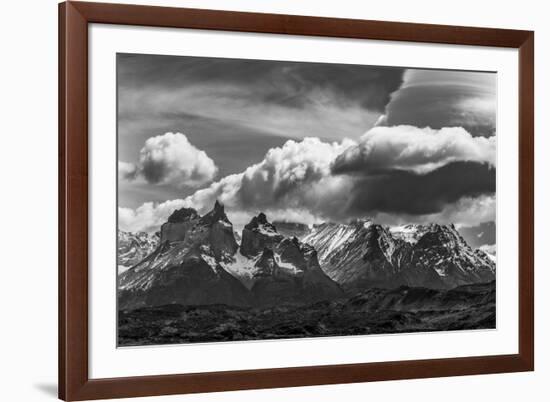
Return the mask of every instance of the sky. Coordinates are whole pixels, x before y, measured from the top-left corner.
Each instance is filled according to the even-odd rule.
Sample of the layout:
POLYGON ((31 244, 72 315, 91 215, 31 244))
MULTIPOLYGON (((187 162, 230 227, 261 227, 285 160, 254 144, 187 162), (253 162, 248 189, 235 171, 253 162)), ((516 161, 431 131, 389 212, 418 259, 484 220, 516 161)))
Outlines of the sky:
POLYGON ((221 201, 235 226, 241 227, 261 210, 272 220, 296 221, 309 224, 326 221, 345 222, 358 218, 368 218, 387 224, 439 222, 469 226, 495 220, 496 73, 417 69, 395 67, 150 55, 119 54, 117 58, 118 112, 119 227, 123 230, 156 231, 175 208, 192 207, 205 214, 217 200, 221 201))

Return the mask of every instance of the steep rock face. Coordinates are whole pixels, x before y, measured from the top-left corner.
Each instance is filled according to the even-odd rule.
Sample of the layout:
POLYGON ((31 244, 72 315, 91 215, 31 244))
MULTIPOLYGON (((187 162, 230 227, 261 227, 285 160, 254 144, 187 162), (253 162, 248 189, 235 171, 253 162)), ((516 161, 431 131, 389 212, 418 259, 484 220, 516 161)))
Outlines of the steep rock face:
POLYGON ((323 269, 329 277, 347 289, 360 289, 366 287, 384 286, 395 274, 398 270, 398 266, 392 264, 392 256, 398 245, 385 228, 367 221, 357 221, 349 225, 333 224, 325 224, 319 228, 319 232, 313 232, 304 238, 304 242, 312 244, 320 252, 323 269))
POLYGON ((159 243, 159 236, 156 234, 151 235, 144 232, 132 233, 119 230, 118 232, 117 255, 117 263, 120 271, 123 271, 138 263, 154 251, 157 247, 159 243))
POLYGON ((283 269, 277 264, 274 252, 269 248, 265 248, 254 266, 256 270, 254 274, 254 282, 251 291, 257 304, 278 304, 286 302, 297 302, 300 298, 299 288, 297 278, 293 273, 288 270, 283 269))
POLYGON ((198 223, 199 216, 196 210, 189 208, 182 208, 175 211, 171 214, 166 223, 164 223, 161 227, 160 243, 167 241, 173 242, 176 241, 183 241, 187 232, 196 224, 198 223))
POLYGON ((324 273, 319 264, 315 250, 311 246, 301 243, 295 236, 291 239, 285 238, 274 246, 273 250, 266 248, 256 264, 258 269, 254 276, 255 281, 251 289, 256 301, 261 305, 270 305, 286 303, 310 303, 322 300, 331 300, 342 296, 343 292, 339 286, 324 273))
POLYGON ((225 213, 223 205, 216 201, 212 210, 202 217, 192 208, 183 208, 175 211, 161 227, 161 243, 167 242, 185 242, 188 244, 206 244, 210 246, 217 260, 226 256, 232 256, 239 247, 235 238, 232 225, 225 213))
POLYGON ((278 233, 276 227, 268 221, 266 215, 262 213, 255 217, 243 229, 241 248, 236 254, 232 262, 223 266, 250 289, 257 304, 264 305, 284 303, 303 303, 321 300, 329 300, 342 296, 342 289, 324 273, 319 264, 315 250, 311 246, 301 243, 296 237, 288 238, 278 233))
POLYGON ((200 218, 201 227, 205 227, 208 228, 208 238, 202 241, 210 246, 214 256, 218 261, 227 259, 234 255, 238 248, 238 244, 234 237, 233 226, 227 217, 225 213, 223 205, 216 201, 215 205, 212 211, 200 218))
POLYGON ((311 231, 301 240, 304 242, 313 245, 318 253, 320 261, 325 261, 332 253, 345 245, 352 237, 356 235, 356 228, 351 225, 331 223, 324 223, 319 225, 315 225, 311 231))
POLYGON ((265 214, 261 213, 257 216, 253 217, 251 221, 245 226, 242 233, 241 246, 241 254, 248 257, 252 257, 256 256, 266 248, 272 248, 282 240, 283 236, 278 233, 274 225, 268 222, 265 214))

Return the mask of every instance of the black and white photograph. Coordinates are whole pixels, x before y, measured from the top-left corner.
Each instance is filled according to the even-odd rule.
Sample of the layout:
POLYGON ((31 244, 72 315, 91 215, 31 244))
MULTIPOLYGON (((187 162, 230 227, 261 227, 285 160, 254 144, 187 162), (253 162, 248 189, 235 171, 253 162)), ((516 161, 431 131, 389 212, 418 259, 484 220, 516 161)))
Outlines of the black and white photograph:
POLYGON ((113 274, 117 276, 117 339, 118 347, 194 343, 496 329, 496 148, 497 73, 490 71, 465 71, 384 66, 118 53, 117 58, 117 259, 113 274))

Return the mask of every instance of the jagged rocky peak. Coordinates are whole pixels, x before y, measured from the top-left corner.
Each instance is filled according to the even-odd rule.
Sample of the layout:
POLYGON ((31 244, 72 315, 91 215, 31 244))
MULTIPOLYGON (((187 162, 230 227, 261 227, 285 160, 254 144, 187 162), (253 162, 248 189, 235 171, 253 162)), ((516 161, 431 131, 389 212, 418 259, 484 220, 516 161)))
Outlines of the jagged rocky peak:
POLYGON ((447 287, 453 287, 472 283, 487 282, 494 280, 495 274, 495 265, 493 261, 472 249, 457 231, 454 225, 431 224, 426 232, 413 247, 409 265, 429 267, 433 268, 447 287))
POLYGON ((161 228, 161 242, 183 242, 189 247, 200 244, 206 244, 210 246, 216 258, 220 258, 223 256, 232 256, 236 251, 238 247, 233 231, 232 224, 227 217, 222 204, 216 201, 212 210, 202 217, 193 208, 182 208, 175 211, 170 216, 168 220, 161 228))
POLYGON ((322 300, 330 300, 340 297, 343 293, 340 287, 321 270, 314 249, 310 246, 301 242, 295 237, 289 238, 284 238, 272 248, 265 247, 256 261, 253 285, 251 290, 256 300, 260 305, 269 304, 275 305, 287 303, 309 303, 322 300))
POLYGON ((257 216, 253 217, 251 221, 243 228, 241 244, 241 254, 245 256, 253 256, 257 255, 265 249, 263 248, 272 248, 282 240, 283 240, 283 236, 278 233, 274 225, 268 221, 266 215, 260 212, 257 216))
POLYGON ((374 248, 381 251, 389 262, 394 251, 397 247, 395 240, 391 235, 391 234, 384 226, 377 224, 369 224, 369 226, 363 226, 363 235, 371 251, 374 248))
POLYGON ((267 275, 273 275, 278 267, 273 250, 269 248, 264 248, 264 249, 260 257, 255 264, 255 268, 259 269, 255 274, 256 277, 267 275))
POLYGON ((276 250, 279 257, 279 264, 293 266, 297 272, 304 272, 313 269, 320 269, 317 253, 311 245, 303 243, 296 237, 285 238, 277 245, 276 250))
POLYGON ((277 247, 280 255, 281 261, 291 263, 302 270, 306 269, 304 268, 305 260, 304 255, 302 251, 301 244, 297 238, 293 237, 294 238, 286 238, 281 241, 277 247))
POLYGON ((199 219, 199 223, 196 232, 197 241, 209 244, 212 251, 213 255, 217 261, 229 261, 238 249, 238 244, 235 238, 232 224, 225 213, 224 205, 216 200, 212 210, 199 219))
POLYGON ((187 208, 183 207, 174 211, 169 217, 167 221, 169 223, 179 223, 195 219, 199 217, 199 216, 196 210, 192 208, 187 208))
POLYGON ((169 217, 166 223, 161 226, 160 237, 161 243, 167 242, 175 242, 184 241, 188 232, 198 221, 200 217, 196 210, 192 208, 187 208, 183 207, 174 211, 169 217))
MULTIPOLYGON (((370 219, 366 218, 358 218, 356 219, 355 219, 350 222, 350 226, 352 226, 360 230, 361 229, 368 229, 372 226, 376 224, 370 219)), ((379 226, 381 225, 376 225, 379 226)))
POLYGON ((459 233, 454 225, 432 224, 421 225, 411 224, 389 228, 369 221, 354 221, 346 225, 329 223, 315 226, 309 235, 305 236, 303 240, 314 247, 319 254, 321 268, 334 280, 344 287, 393 287, 403 285, 433 287, 451 287, 469 283, 486 282, 493 280, 495 269, 494 261, 471 248, 459 233))
POLYGON ((277 230, 274 224, 270 223, 267 219, 266 215, 262 211, 256 216, 254 216, 251 220, 245 227, 246 229, 251 230, 262 230, 273 233, 277 233, 277 230))
POLYGON ((239 248, 233 234, 233 228, 226 216, 222 205, 217 202, 209 213, 201 218, 194 210, 188 209, 179 210, 162 226, 161 236, 165 241, 153 253, 136 265, 119 276, 119 287, 121 291, 119 301, 122 308, 136 308, 146 303, 150 305, 159 305, 175 303, 188 304, 212 304, 221 303, 235 305, 245 305, 249 303, 249 292, 239 280, 224 270, 221 264, 232 259, 239 248))
POLYGON ((432 224, 427 226, 422 236, 418 240, 417 245, 424 248, 435 247, 444 247, 455 248, 464 247, 470 249, 470 247, 458 232, 453 224, 448 225, 432 224))
POLYGON ((391 227, 389 230, 394 238, 399 239, 411 244, 415 244, 427 233, 442 233, 443 236, 446 233, 452 237, 461 237, 454 224, 445 225, 434 223, 429 224, 408 224, 391 227))
POLYGON ((209 225, 219 222, 223 222, 231 224, 226 214, 225 213, 225 209, 223 204, 216 200, 213 209, 201 218, 199 223, 209 225))

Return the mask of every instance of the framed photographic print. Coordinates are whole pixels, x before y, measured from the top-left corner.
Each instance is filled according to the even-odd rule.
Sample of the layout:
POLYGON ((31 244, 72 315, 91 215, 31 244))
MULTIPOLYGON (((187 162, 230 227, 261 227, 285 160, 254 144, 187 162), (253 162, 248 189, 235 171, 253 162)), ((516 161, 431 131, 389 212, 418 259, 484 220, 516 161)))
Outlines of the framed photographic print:
POLYGON ((60 4, 59 57, 59 397, 65 401, 522 371, 534 370, 533 307, 533 171, 534 33, 525 31, 126 5, 68 2, 60 4))

